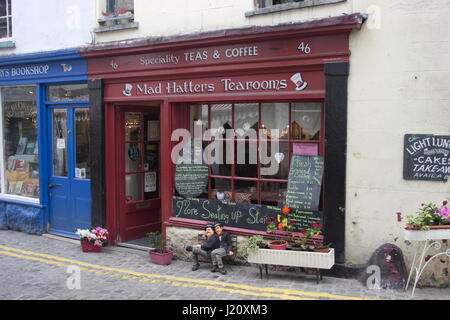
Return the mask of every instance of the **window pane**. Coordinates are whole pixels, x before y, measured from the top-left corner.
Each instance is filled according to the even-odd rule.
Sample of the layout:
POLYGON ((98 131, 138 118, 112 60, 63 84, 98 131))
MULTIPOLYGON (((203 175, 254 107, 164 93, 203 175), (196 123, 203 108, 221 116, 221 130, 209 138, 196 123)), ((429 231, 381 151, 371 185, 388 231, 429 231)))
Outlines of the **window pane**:
POLYGON ((261 106, 261 113, 262 125, 263 133, 262 138, 266 139, 275 138, 284 139, 288 139, 288 133, 289 111, 289 103, 262 103, 261 106), (274 129, 278 129, 278 133, 275 131, 271 131, 274 129))
POLYGON ((136 141, 141 139, 141 114, 139 113, 134 113, 128 112, 126 113, 125 114, 125 140, 128 141, 136 141))
POLYGON ((261 143, 261 151, 260 155, 261 163, 261 177, 265 178, 274 179, 288 179, 289 168, 288 143, 278 143, 278 148, 274 148, 279 150, 272 150, 272 147, 275 147, 269 142, 265 143, 261 143), (269 161, 266 157, 270 158, 269 161))
POLYGON ((221 131, 224 129, 228 129, 232 128, 232 109, 231 104, 217 104, 211 106, 211 128, 214 129, 220 129, 220 131, 219 131, 223 138, 225 138, 225 132, 221 131))
POLYGON ((6 193, 38 198, 39 196, 37 130, 36 93, 35 87, 10 87, 1 89, 2 97, 3 125, 4 150, 5 170, 5 190, 1 190, 6 193))
POLYGON ((133 172, 142 170, 141 161, 142 156, 141 143, 126 143, 125 146, 125 171, 128 172, 133 172))
POLYGON ((6 18, 0 18, 0 38, 4 38, 8 37, 8 31, 7 20, 8 18, 4 17, 6 18))
POLYGON ((7 2, 9 1, 3 0, 1 1, 0 2, 0 16, 3 17, 7 15, 7 2))
POLYGON ((127 10, 133 12, 134 12, 134 0, 115 0, 115 10, 117 13, 118 9, 120 13, 122 9, 123 11, 127 10))
POLYGON ((67 109, 53 109, 53 142, 52 146, 53 150, 53 175, 56 176, 67 177, 67 172, 68 168, 67 159, 67 109))
POLYGON ((235 176, 255 178, 258 178, 258 145, 257 141, 241 141, 236 141, 235 164, 235 176))
POLYGON ((291 128, 291 138, 297 140, 320 140, 321 118, 321 103, 296 103, 292 104, 291 119, 292 123, 291 128))
POLYGON ((231 181, 232 180, 211 178, 210 180, 211 186, 211 198, 214 199, 232 201, 231 185, 231 181))
POLYGON ((89 109, 84 108, 84 109, 78 108, 80 109, 75 109, 75 144, 76 158, 75 177, 79 179, 90 179, 90 171, 89 146, 90 148, 89 139, 89 134, 90 114, 89 109))
POLYGON ((205 130, 209 129, 208 128, 208 105, 191 105, 190 108, 190 128, 191 136, 194 137, 194 129, 197 128, 198 132, 204 134, 205 130))
POLYGON ((261 182, 261 204, 267 205, 278 206, 283 204, 286 196, 287 183, 283 182, 261 182))
MULTIPOLYGON (((79 85, 70 85, 52 86, 48 87, 47 93, 47 97, 48 101, 58 102, 59 101, 85 100, 89 100, 89 93, 87 84, 81 84, 79 85)), ((61 66, 68 70, 72 67, 68 64, 61 66)))
POLYGON ((12 19, 10 16, 8 19, 8 37, 12 37, 13 36, 12 31, 12 19))
POLYGON ((257 203, 258 199, 257 188, 257 183, 258 182, 254 181, 234 180, 235 187, 234 185, 235 191, 235 202, 253 203, 257 203))
POLYGON ((125 178, 126 189, 126 193, 125 197, 127 202, 134 202, 141 201, 142 199, 142 174, 140 173, 138 174, 134 174, 126 175, 125 178))
POLYGON ((240 131, 237 131, 237 138, 244 138, 245 135, 250 135, 251 138, 256 138, 257 134, 256 133, 258 129, 259 113, 259 105, 254 103, 249 104, 235 104, 234 110, 234 114, 235 118, 234 127, 236 130, 241 129, 243 130, 243 134, 239 135, 240 131), (248 133, 253 128, 253 135, 248 133))
POLYGON ((157 170, 159 167, 159 144, 157 143, 146 143, 145 146, 144 167, 144 171, 151 170, 157 170))
POLYGON ((148 140, 152 141, 161 139, 160 138, 160 128, 159 113, 143 113, 144 125, 144 140, 148 140))

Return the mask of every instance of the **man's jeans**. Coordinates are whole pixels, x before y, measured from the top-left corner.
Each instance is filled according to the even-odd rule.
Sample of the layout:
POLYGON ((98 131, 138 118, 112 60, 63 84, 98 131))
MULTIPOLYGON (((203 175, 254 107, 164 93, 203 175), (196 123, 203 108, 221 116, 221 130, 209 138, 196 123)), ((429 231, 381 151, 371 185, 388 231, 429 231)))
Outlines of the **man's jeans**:
POLYGON ((220 248, 213 250, 211 253, 212 264, 215 266, 219 266, 217 267, 222 268, 224 267, 222 259, 224 257, 227 255, 225 249, 223 248, 220 248))

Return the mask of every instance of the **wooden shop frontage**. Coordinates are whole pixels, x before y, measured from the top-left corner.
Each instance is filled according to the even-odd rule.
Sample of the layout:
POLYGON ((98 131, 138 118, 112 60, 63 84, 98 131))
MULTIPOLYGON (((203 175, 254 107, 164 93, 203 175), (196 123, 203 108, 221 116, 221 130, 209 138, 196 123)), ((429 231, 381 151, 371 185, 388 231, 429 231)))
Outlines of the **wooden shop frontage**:
MULTIPOLYGON (((97 196, 92 198, 92 220, 107 227, 114 243, 133 241, 152 231, 166 231, 167 225, 200 230, 206 221, 223 222, 233 233, 243 235, 265 234, 265 220, 278 214, 285 203, 294 208, 292 217, 300 229, 310 213, 312 220, 319 218, 323 222, 326 241, 334 244, 337 262, 344 263, 345 193, 347 94, 347 83, 349 68, 349 34, 364 22, 360 13, 299 23, 225 30, 194 34, 110 43, 81 48, 81 55, 87 58, 91 108, 91 148, 91 188, 97 196), (218 131, 224 147, 215 150, 224 161, 198 167, 184 167, 172 162, 173 150, 181 145, 175 130, 182 129, 193 134, 198 128, 218 131), (309 165, 316 169, 315 182, 305 191, 298 186, 291 167, 305 165, 295 159, 302 155, 312 156, 309 165), (267 173, 269 164, 261 160, 263 152, 277 164, 274 172, 267 173), (242 143, 245 147, 241 163, 233 151, 242 143), (224 133, 232 129, 244 134, 230 137, 224 133), (278 147, 275 153, 269 148, 275 139, 278 147), (257 145, 256 152, 250 152, 250 144, 257 145), (256 136, 245 135, 251 131, 258 132, 256 136), (184 170, 184 178, 175 179, 184 170), (299 194, 308 195, 299 202, 299 194)), ((207 149, 211 141, 203 135, 201 150, 207 149)))

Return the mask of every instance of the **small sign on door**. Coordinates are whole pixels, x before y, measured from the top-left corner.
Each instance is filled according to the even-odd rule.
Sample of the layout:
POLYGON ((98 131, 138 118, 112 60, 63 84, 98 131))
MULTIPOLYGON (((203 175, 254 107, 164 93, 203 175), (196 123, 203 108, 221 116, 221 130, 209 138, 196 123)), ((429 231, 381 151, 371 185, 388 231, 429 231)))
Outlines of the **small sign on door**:
POLYGON ((65 149, 65 139, 57 139, 57 143, 56 148, 59 149, 65 149))

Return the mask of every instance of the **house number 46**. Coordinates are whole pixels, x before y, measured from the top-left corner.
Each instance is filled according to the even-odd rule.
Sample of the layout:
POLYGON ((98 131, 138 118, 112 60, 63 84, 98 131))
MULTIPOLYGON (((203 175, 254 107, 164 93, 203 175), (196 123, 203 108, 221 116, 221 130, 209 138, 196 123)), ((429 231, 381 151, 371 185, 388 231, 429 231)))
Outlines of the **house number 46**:
POLYGON ((308 43, 301 42, 298 47, 297 49, 302 52, 306 54, 309 54, 311 50, 311 48, 310 48, 308 43))

